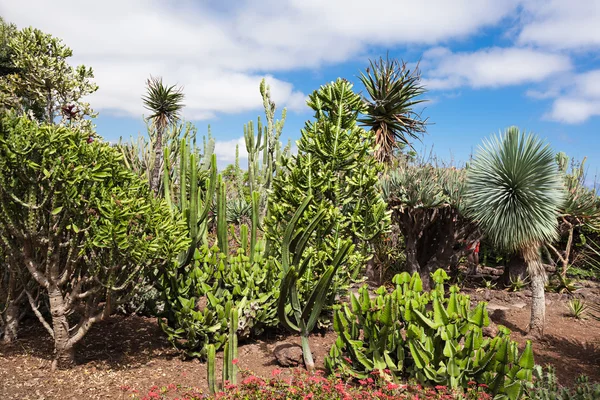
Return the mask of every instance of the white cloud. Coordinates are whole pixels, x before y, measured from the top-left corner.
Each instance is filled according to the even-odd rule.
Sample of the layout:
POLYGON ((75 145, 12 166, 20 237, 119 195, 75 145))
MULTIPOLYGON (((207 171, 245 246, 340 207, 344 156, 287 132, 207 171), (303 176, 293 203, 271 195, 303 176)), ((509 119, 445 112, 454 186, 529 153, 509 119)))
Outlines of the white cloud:
POLYGON ((235 162, 236 150, 237 145, 239 149, 239 153, 240 167, 246 170, 248 154, 246 148, 244 136, 240 138, 231 140, 223 141, 215 141, 215 145, 214 152, 216 155, 219 162, 225 163, 225 165, 235 162))
POLYGON ((143 113, 140 97, 143 93, 145 79, 151 74, 164 77, 166 83, 184 85, 186 95, 186 118, 207 119, 220 112, 233 113, 262 108, 257 84, 263 76, 269 76, 274 99, 280 108, 285 106, 294 110, 305 110, 305 94, 294 88, 292 84, 271 77, 278 71, 309 67, 345 61, 363 52, 368 45, 387 46, 406 43, 431 44, 468 36, 484 27, 497 23, 517 7, 517 0, 460 0, 396 1, 374 0, 369 3, 369 10, 384 10, 375 19, 365 17, 365 3, 358 0, 332 0, 325 2, 317 0, 264 0, 259 4, 250 1, 200 2, 189 0, 170 2, 135 0, 119 1, 115 0, 70 2, 65 0, 44 1, 40 0, 0 0, 0 8, 5 19, 22 27, 31 25, 62 38, 74 50, 75 61, 94 67, 100 89, 91 101, 96 110, 137 117, 143 113))
POLYGON ((529 0, 523 4, 524 13, 523 18, 524 24, 518 38, 520 44, 533 44, 554 49, 588 49, 600 47, 600 0, 529 0))
POLYGON ((565 85, 562 91, 554 96, 556 98, 553 103, 551 111, 546 115, 547 118, 558 121, 569 123, 581 123, 594 116, 600 116, 600 69, 590 71, 574 76, 571 80, 569 86, 565 85))
POLYGON ((444 90, 467 86, 475 88, 491 88, 542 81, 558 73, 567 71, 572 68, 570 60, 567 56, 524 48, 504 48, 494 47, 473 52, 453 53, 447 49, 437 48, 425 53, 424 60, 430 69, 424 75, 424 82, 429 89, 435 89, 444 90))

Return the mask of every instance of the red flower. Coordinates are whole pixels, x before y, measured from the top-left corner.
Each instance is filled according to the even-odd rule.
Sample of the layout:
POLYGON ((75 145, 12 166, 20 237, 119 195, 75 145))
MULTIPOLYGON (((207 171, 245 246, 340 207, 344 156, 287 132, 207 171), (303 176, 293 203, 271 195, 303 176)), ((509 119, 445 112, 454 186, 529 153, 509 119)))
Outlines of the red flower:
POLYGON ((390 391, 398 388, 399 386, 398 384, 390 383, 388 383, 387 388, 387 390, 391 390, 390 391))
POLYGON ((232 362, 233 365, 237 365, 239 362, 239 360, 237 359, 233 359, 232 362))
POLYGON ((279 369, 274 369, 272 372, 272 377, 275 377, 281 374, 283 372, 279 369))

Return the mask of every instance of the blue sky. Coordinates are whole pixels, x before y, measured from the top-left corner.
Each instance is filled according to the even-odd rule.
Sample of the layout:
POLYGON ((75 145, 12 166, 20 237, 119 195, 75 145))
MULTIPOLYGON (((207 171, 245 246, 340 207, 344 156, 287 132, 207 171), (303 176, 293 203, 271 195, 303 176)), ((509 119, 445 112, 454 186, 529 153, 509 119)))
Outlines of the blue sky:
POLYGON ((283 138, 298 139, 302 125, 313 116, 304 103, 307 95, 323 84, 342 76, 356 83, 355 90, 363 90, 356 76, 368 65, 368 59, 388 55, 413 63, 420 61, 423 79, 429 90, 423 115, 432 123, 417 150, 432 151, 444 159, 463 163, 485 138, 511 125, 535 132, 550 142, 553 148, 578 159, 588 156, 589 182, 600 169, 600 52, 600 0, 461 0, 383 1, 333 0, 191 1, 109 0, 101 2, 81 1, 76 8, 68 1, 0 0, 0 15, 21 27, 31 25, 62 38, 74 51, 73 62, 93 66, 100 89, 89 100, 98 112, 97 131, 109 141, 144 131, 142 100, 145 79, 151 74, 163 77, 167 83, 183 85, 186 96, 185 119, 193 121, 202 135, 210 123, 222 164, 231 161, 243 131, 243 124, 261 114, 260 79, 266 75, 279 108, 289 108, 283 138))

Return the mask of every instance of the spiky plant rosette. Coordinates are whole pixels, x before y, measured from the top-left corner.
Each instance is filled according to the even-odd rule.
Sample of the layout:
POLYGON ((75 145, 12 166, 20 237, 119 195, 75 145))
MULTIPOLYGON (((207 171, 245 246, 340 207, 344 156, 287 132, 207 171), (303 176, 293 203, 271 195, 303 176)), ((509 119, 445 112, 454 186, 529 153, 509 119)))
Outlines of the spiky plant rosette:
POLYGON ((558 212, 564 201, 564 187, 555 163, 555 156, 550 146, 533 134, 522 132, 516 127, 510 127, 502 134, 485 141, 468 170, 466 198, 468 203, 467 213, 480 224, 491 240, 498 246, 509 251, 518 251, 535 244, 555 240, 557 236, 558 212))

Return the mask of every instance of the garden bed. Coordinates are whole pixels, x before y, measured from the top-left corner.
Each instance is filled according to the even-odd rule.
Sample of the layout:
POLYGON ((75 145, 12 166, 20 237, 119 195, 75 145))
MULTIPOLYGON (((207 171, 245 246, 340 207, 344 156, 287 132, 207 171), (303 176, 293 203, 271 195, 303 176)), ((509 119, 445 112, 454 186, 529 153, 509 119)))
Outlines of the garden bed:
MULTIPOLYGON (((154 386, 162 387, 171 384, 194 388, 207 393, 206 365, 195 360, 184 360, 169 345, 154 318, 114 316, 94 326, 78 349, 78 365, 73 369, 50 374, 53 343, 36 321, 24 321, 19 342, 9 345, 0 345, 0 399, 130 399, 133 392, 146 393, 154 386)), ((592 381, 600 381, 600 322, 591 319, 580 321, 568 316, 566 296, 548 295, 546 333, 544 339, 534 342, 535 360, 540 365, 554 365, 560 384, 570 384, 581 374, 587 374, 592 381)), ((513 331, 512 338, 523 345, 529 317, 528 297, 526 292, 505 296, 504 292, 494 290, 478 292, 468 290, 474 298, 490 301, 490 315, 493 322, 507 326, 513 331)), ((273 332, 257 340, 241 344, 239 348, 239 367, 259 376, 271 377, 272 371, 278 368, 273 352, 276 347, 288 343, 299 343, 299 338, 273 332)), ((311 336, 311 346, 318 366, 322 367, 324 358, 335 338, 333 332, 311 336)))

